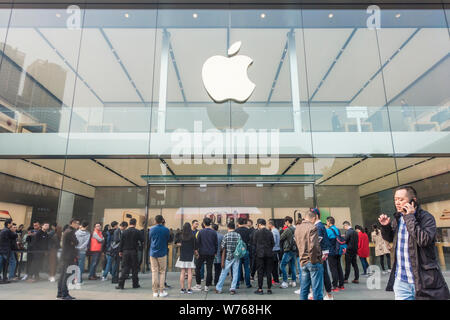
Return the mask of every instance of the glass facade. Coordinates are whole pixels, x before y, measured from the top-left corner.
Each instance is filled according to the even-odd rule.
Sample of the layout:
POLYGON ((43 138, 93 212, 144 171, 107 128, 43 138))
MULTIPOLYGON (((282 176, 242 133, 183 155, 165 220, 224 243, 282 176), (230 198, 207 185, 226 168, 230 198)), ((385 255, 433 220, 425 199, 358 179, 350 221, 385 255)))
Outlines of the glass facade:
POLYGON ((73 217, 106 223, 139 217, 140 227, 145 227, 158 214, 163 214, 170 228, 179 229, 183 222, 212 214, 223 229, 228 218, 238 215, 279 219, 314 206, 335 217, 339 226, 344 220, 370 227, 381 212, 393 212, 393 189, 402 184, 413 184, 418 191, 423 206, 436 216, 440 241, 450 242, 450 67, 449 8, 441 6, 382 6, 377 26, 371 27, 371 16, 366 7, 310 6, 284 8, 224 6, 185 7, 122 5, 42 6, 0 6, 0 205, 20 223, 29 224, 31 220, 47 220, 65 224, 73 217), (249 56, 253 62, 248 68, 248 77, 256 86, 245 104, 231 100, 216 104, 205 88, 201 71, 206 60, 215 55, 226 57, 228 49, 239 40, 242 44, 238 55, 249 56), (230 144, 230 136, 245 143, 230 144))

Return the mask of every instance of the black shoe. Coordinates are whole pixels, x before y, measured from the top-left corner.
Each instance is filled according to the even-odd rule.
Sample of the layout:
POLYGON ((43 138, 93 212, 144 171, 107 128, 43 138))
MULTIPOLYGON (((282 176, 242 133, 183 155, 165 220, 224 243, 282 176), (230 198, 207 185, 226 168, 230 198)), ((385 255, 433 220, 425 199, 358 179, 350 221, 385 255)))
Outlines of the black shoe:
POLYGON ((252 288, 252 285, 247 285, 247 288, 252 288))
POLYGON ((63 300, 74 300, 77 299, 69 295, 66 296, 61 298, 63 300))
POLYGON ((268 289, 267 292, 267 294, 272 294, 272 290, 270 289, 268 289))
POLYGON ((132 287, 135 289, 140 288, 140 287, 139 283, 138 285, 132 287))
POLYGON ((123 290, 124 288, 125 287, 119 285, 114 288, 118 289, 123 290))
POLYGON ((257 289, 259 290, 254 291, 254 293, 259 295, 263 295, 263 290, 257 289))
POLYGON ((112 280, 111 283, 114 284, 118 284, 118 280, 112 280))
POLYGON ((172 287, 170 285, 166 284, 165 285, 165 289, 169 289, 172 287))

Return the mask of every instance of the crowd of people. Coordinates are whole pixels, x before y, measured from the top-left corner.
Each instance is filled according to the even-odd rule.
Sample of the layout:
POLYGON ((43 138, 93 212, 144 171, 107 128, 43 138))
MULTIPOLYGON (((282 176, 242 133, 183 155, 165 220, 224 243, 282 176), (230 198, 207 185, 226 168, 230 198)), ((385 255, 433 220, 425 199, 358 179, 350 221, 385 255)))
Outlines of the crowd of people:
MULTIPOLYGON (((123 290, 127 279, 131 277, 133 289, 140 288, 138 273, 143 261, 144 254, 148 253, 152 276, 152 289, 154 298, 168 296, 166 280, 169 246, 173 240, 179 252, 175 267, 180 269, 180 294, 191 294, 195 291, 209 291, 213 285, 216 293, 222 294, 225 281, 229 275, 232 281, 228 292, 232 295, 237 293, 241 285, 255 289, 254 294, 273 294, 272 288, 286 289, 300 287, 295 292, 303 300, 333 300, 333 294, 345 290, 353 267, 353 283, 358 285, 360 273, 357 261, 358 256, 362 267, 362 276, 370 276, 367 259, 370 255, 368 230, 358 225, 353 226, 349 221, 343 221, 344 236, 335 224, 335 217, 327 216, 322 224, 320 209, 313 208, 302 214, 294 212, 299 218, 295 223, 293 217, 285 216, 283 227, 277 228, 275 220, 257 219, 255 228, 252 220, 243 218, 231 219, 227 225, 227 231, 224 235, 208 216, 204 218, 200 227, 199 221, 186 222, 176 234, 167 228, 163 216, 159 215, 155 217, 156 224, 148 229, 148 242, 144 231, 136 229, 136 219, 119 223, 114 221, 103 229, 101 223, 96 223, 89 232, 89 222, 74 219, 62 229, 56 224, 34 222, 32 226, 26 231, 9 219, 5 221, 5 227, 0 233, 0 267, 3 283, 18 281, 21 271, 26 271, 21 280, 32 282, 40 280, 40 272, 47 270, 49 281, 54 282, 59 259, 60 273, 57 297, 66 300, 76 299, 69 294, 67 279, 74 272, 72 266, 78 266, 79 272, 75 271, 74 283, 83 284, 83 272, 88 271, 87 279, 106 281, 111 274, 111 282, 117 284, 116 289, 123 290), (100 260, 103 264, 101 276, 96 276, 100 260), (342 255, 345 260, 345 271, 342 267, 342 255), (195 286, 191 285, 195 275, 195 286)), ((410 185, 396 189, 394 201, 397 211, 392 220, 384 214, 380 215, 379 224, 373 224, 370 237, 384 274, 391 272, 387 290, 394 290, 396 299, 449 299, 448 288, 437 263, 434 248, 436 229, 434 218, 418 205, 416 192, 410 185), (392 248, 394 252, 393 269, 392 273, 390 255, 392 248)))

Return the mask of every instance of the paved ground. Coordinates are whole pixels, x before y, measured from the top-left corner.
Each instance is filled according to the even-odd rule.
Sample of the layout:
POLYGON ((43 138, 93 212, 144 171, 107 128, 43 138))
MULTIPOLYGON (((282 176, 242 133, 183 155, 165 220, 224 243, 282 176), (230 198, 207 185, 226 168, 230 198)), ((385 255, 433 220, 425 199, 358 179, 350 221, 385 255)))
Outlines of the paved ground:
MULTIPOLYGON (((168 283, 173 287, 168 290, 169 296, 165 298, 158 298, 156 299, 195 300, 271 300, 275 299, 284 300, 295 300, 299 298, 294 292, 294 288, 282 289, 277 287, 273 288, 273 295, 254 295, 255 288, 247 289, 239 289, 237 294, 232 296, 226 291, 229 290, 229 281, 225 282, 224 293, 220 294, 216 294, 212 286, 209 292, 195 292, 189 295, 179 293, 179 272, 168 272, 168 283)), ((85 281, 84 285, 78 290, 72 290, 70 294, 78 299, 91 300, 146 300, 153 299, 151 288, 151 274, 140 274, 140 282, 141 288, 137 289, 131 289, 131 280, 127 280, 125 286, 126 290, 116 290, 114 285, 109 281, 85 281)), ((38 300, 44 300, 55 299, 57 290, 57 284, 45 280, 35 283, 19 282, 0 285, 0 300, 21 300, 25 299, 38 300)), ((394 299, 393 293, 384 291, 387 280, 387 275, 381 275, 381 288, 377 289, 369 290, 367 284, 367 277, 362 277, 359 284, 347 284, 345 291, 334 294, 335 300, 390 300, 394 299)), ((444 275, 448 284, 450 284, 450 271, 446 271, 444 275)), ((47 278, 43 273, 41 276, 47 278)))

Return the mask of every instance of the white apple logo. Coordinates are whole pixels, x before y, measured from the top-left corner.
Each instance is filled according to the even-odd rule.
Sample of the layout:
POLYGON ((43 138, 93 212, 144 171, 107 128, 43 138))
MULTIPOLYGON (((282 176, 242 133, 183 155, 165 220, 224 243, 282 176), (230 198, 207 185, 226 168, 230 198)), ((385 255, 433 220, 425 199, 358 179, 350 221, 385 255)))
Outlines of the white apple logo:
POLYGON ((216 55, 207 59, 202 68, 202 77, 205 88, 209 95, 215 102, 220 103, 230 99, 241 103, 246 101, 251 95, 255 88, 255 84, 248 79, 247 70, 253 61, 250 57, 242 55, 233 56, 239 51, 241 45, 241 41, 238 41, 231 46, 228 51, 228 57, 216 55))

